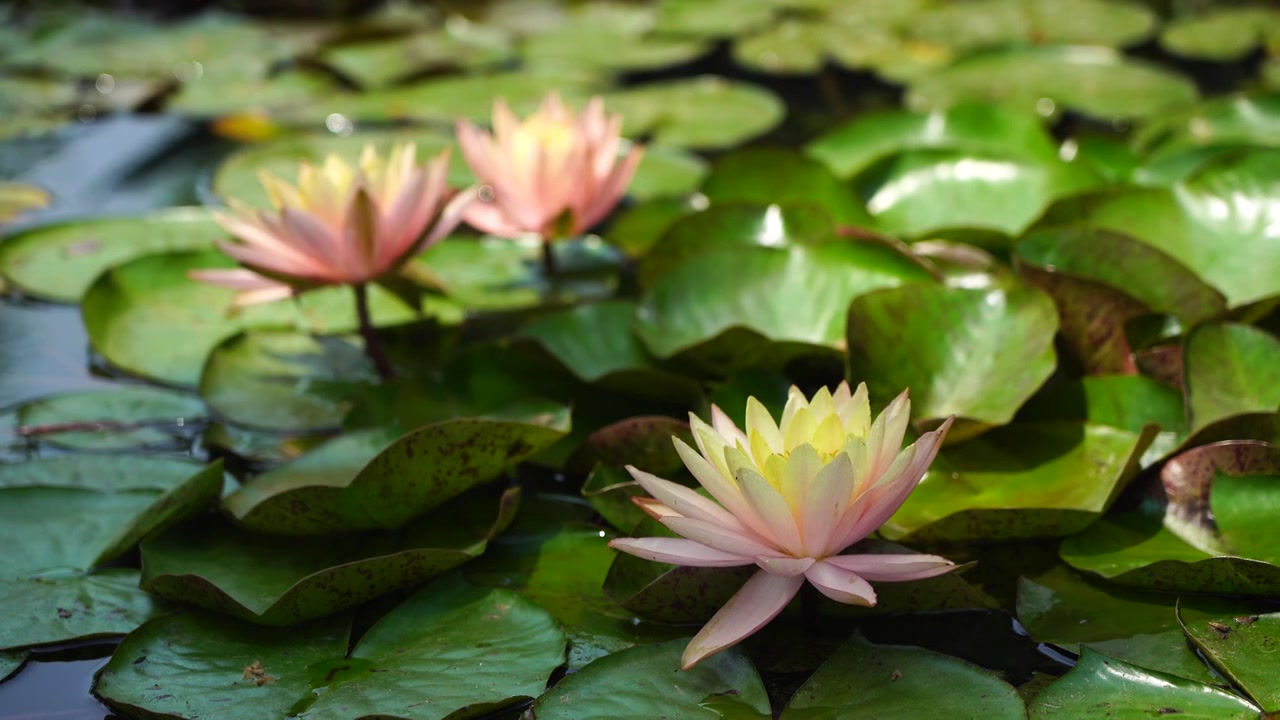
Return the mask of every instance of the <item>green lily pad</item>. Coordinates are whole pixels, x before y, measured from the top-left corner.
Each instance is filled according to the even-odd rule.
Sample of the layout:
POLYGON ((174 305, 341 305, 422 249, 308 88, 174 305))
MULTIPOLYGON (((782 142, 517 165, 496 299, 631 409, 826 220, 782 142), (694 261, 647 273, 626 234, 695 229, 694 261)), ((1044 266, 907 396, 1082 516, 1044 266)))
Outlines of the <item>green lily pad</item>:
POLYGON ((62 394, 40 399, 20 407, 16 417, 26 436, 54 446, 84 450, 114 450, 149 447, 181 449, 185 444, 184 430, 187 423, 204 419, 206 411, 200 399, 189 394, 143 386, 125 386, 111 389, 62 394))
POLYGON ((970 229, 1001 233, 1010 236, 1020 235, 1054 200, 1096 188, 1102 181, 1087 167, 1058 160, 1035 161, 994 154, 979 155, 967 150, 923 149, 898 153, 867 169, 853 179, 878 227, 888 233, 911 237, 922 237, 947 229, 970 229))
POLYGON ((1160 44, 1170 52, 1181 56, 1219 62, 1231 62, 1241 60, 1270 37, 1280 37, 1280 12, 1265 6, 1245 6, 1236 7, 1226 6, 1220 7, 1206 6, 1205 12, 1177 18, 1166 25, 1160 36, 1160 44))
POLYGON ((1122 233, 1090 228, 1062 227, 1032 232, 1018 242, 1014 251, 1020 261, 1093 280, 1123 291, 1141 302, 1152 311, 1174 315, 1189 326, 1223 314, 1227 304, 1221 294, 1198 277, 1192 270, 1160 250, 1122 233))
POLYGON ((1076 45, 1122 47, 1140 42, 1152 34, 1159 20, 1154 11, 1139 3, 1108 0, 1086 0, 1065 5, 1054 0, 980 0, 962 4, 944 4, 919 14, 909 26, 909 33, 914 40, 943 46, 958 51, 1013 45, 1076 45))
POLYGON ((137 16, 102 13, 82 13, 53 32, 48 32, 9 59, 14 62, 32 62, 73 75, 95 77, 102 73, 124 77, 138 76, 171 79, 184 74, 180 63, 198 64, 200 73, 215 76, 265 68, 273 63, 315 46, 322 36, 301 26, 271 25, 230 14, 213 12, 201 14, 181 22, 162 26, 137 16))
POLYGON ((1065 536, 1081 531, 1103 514, 1138 468, 1138 459, 1151 437, 1100 425, 1068 423, 1025 423, 999 428, 947 450, 934 464, 905 503, 881 528, 881 534, 893 540, 909 537, 922 540, 972 541, 1015 540, 1065 536))
POLYGON ((1076 651, 1081 646, 1141 667, 1211 684, 1217 680, 1208 668, 1188 647, 1177 617, 1177 596, 1136 591, 1087 579, 1060 565, 1044 573, 1018 579, 1017 614, 1019 621, 1035 641, 1053 643, 1076 651))
POLYGON ((682 196, 697 189, 707 174, 708 168, 706 161, 694 153, 680 148, 651 144, 645 146, 645 154, 636 171, 628 190, 628 196, 640 201, 677 196, 682 196))
POLYGON ((385 88, 434 70, 485 68, 496 66, 512 58, 514 50, 507 34, 494 27, 473 23, 454 22, 437 29, 370 41, 333 45, 324 49, 315 59, 367 89, 385 88))
MULTIPOLYGON (((557 91, 568 104, 579 105, 595 88, 599 80, 587 72, 552 70, 535 71, 508 71, 486 74, 452 75, 398 87, 355 95, 331 96, 325 99, 329 109, 354 121, 382 121, 391 120, 446 123, 452 123, 459 117, 488 123, 495 98, 504 98, 515 113, 521 116, 534 112, 548 92, 557 91)), ((628 134, 635 134, 638 129, 630 122, 625 129, 628 134)))
POLYGON ((694 441, 687 421, 665 416, 633 416, 608 425, 590 434, 574 454, 578 465, 589 469, 598 463, 618 467, 633 465, 664 478, 682 472, 685 467, 674 447, 673 438, 679 438, 692 446, 694 441))
POLYGON ((673 34, 712 37, 730 37, 767 24, 774 13, 773 2, 740 3, 733 0, 662 0, 658 7, 655 29, 660 32, 673 34))
POLYGON ((555 442, 568 431, 567 412, 560 410, 525 422, 482 418, 461 418, 436 422, 402 435, 398 429, 369 429, 343 435, 288 464, 253 478, 223 503, 237 522, 248 529, 274 534, 307 535, 346 531, 396 528, 475 486, 496 478, 501 472, 555 442))
POLYGON ((785 108, 778 98, 763 88, 743 82, 708 75, 697 77, 647 83, 605 95, 606 106, 626 119, 626 132, 631 135, 652 135, 655 142, 671 146, 709 150, 734 146, 770 130, 783 119, 785 108))
POLYGON ((521 336, 535 340, 583 381, 591 382, 628 370, 653 368, 653 362, 630 331, 630 325, 635 313, 635 305, 625 300, 583 305, 537 318, 522 329, 521 336))
POLYGON ((1270 474, 1230 475, 1217 471, 1211 485, 1209 503, 1223 541, 1239 555, 1280 565, 1280 536, 1273 521, 1280 506, 1280 475, 1273 466, 1270 474))
POLYGON ((247 331, 229 338, 213 350, 206 363, 200 379, 200 393, 216 416, 242 426, 279 431, 312 431, 338 428, 344 416, 354 405, 358 394, 377 380, 358 337, 316 337, 291 331, 259 329, 247 331))
POLYGON ((647 517, 643 510, 634 504, 634 498, 644 498, 647 494, 625 469, 613 466, 600 465, 591 469, 580 491, 582 496, 610 526, 626 532, 635 527, 647 517))
POLYGON ((379 620, 347 654, 350 621, 342 617, 299 628, 266 629, 208 615, 181 614, 155 620, 128 637, 98 677, 94 692, 121 711, 156 718, 207 718, 233 716, 282 716, 300 714, 318 720, 359 717, 381 717, 400 720, 464 719, 482 716, 541 693, 551 672, 564 660, 564 636, 546 612, 507 590, 473 588, 454 581, 437 583, 423 589, 379 620))
POLYGON ((558 242, 553 245, 558 267, 564 275, 553 284, 544 275, 541 268, 541 240, 535 236, 510 239, 485 236, 476 240, 458 237, 436 244, 407 267, 406 274, 410 276, 425 276, 426 285, 443 293, 449 301, 458 303, 471 312, 517 310, 537 306, 566 304, 575 301, 611 297, 616 289, 618 268, 621 259, 619 253, 596 236, 589 235, 577 239, 558 242))
POLYGON ((18 670, 19 670, 26 661, 29 653, 25 651, 0 651, 0 682, 6 680, 18 670))
POLYGON ((798 689, 781 716, 782 720, 819 719, 842 720, 872 716, 880 720, 893 720, 931 716, 976 720, 1014 720, 1026 717, 1023 703, 1016 690, 993 673, 961 660, 920 648, 871 644, 856 634, 824 663, 805 684, 798 689))
POLYGON ((1256 149, 1231 153, 1207 162, 1169 188, 1130 189, 1091 195, 1063 202, 1051 210, 1047 219, 1124 232, 1176 259, 1224 295, 1230 307, 1237 307, 1280 294, 1280 278, 1267 270, 1280 260, 1279 227, 1259 220, 1271 214, 1277 201, 1276 189, 1280 184, 1280 149, 1256 149))
POLYGON ((1149 316, 1150 309, 1121 290, 1099 282, 1055 269, 1051 270, 1020 262, 1017 266, 1017 273, 1031 285, 1043 291, 1053 298, 1059 317, 1059 333, 1071 355, 1075 357, 1083 371, 1089 374, 1136 374, 1137 367, 1126 331, 1131 321, 1149 316))
POLYGON ((329 121, 343 118, 333 107, 350 96, 343 94, 332 76, 318 70, 291 66, 283 71, 269 74, 260 67, 227 74, 204 74, 186 81, 166 103, 166 111, 198 118, 226 117, 233 121, 248 120, 251 128, 259 124, 274 133, 281 122, 318 129, 329 126, 329 121))
MULTIPOLYGON (((863 62, 847 57, 851 53, 841 52, 839 38, 846 37, 855 23, 844 17, 819 16, 811 18, 782 18, 753 34, 738 38, 733 47, 733 57, 738 64, 755 71, 782 75, 818 73, 830 59, 855 68, 864 66, 863 62)), ((881 28, 863 26, 863 32, 875 32, 881 28)))
POLYGON ((762 205, 776 204, 785 207, 798 204, 815 205, 829 212, 833 220, 840 225, 868 227, 874 224, 857 194, 820 162, 787 150, 767 148, 753 148, 734 152, 717 160, 702 187, 702 193, 714 204, 729 202, 756 203, 762 205))
POLYGON ((1052 373, 1056 360, 1052 343, 1057 327, 1057 312, 1051 300, 1040 291, 1020 285, 976 290, 946 287, 931 283, 916 283, 865 295, 854 300, 848 312, 849 377, 867 382, 872 398, 885 403, 908 387, 912 393, 913 411, 918 418, 944 418, 952 414, 981 423, 996 425, 1007 423, 1018 409, 1052 373))
POLYGON ((1196 430, 1216 421, 1235 415, 1257 412, 1269 412, 1280 409, 1280 340, 1260 329, 1233 323, 1213 323, 1199 326, 1188 335, 1184 351, 1188 405, 1191 429, 1196 430))
POLYGON ((635 330, 650 351, 662 359, 690 349, 734 329, 744 329, 770 340, 833 347, 841 345, 845 311, 851 299, 872 290, 930 277, 926 271, 888 247, 875 243, 854 241, 807 246, 743 248, 701 254, 691 258, 661 278, 644 297, 637 312, 635 330), (762 293, 773 299, 768 304, 759 303, 762 293))
POLYGON ((1196 87, 1190 80, 1162 67, 1129 57, 1111 48, 1083 46, 1046 46, 1018 48, 975 54, 939 71, 919 77, 910 86, 906 102, 912 109, 930 109, 950 106, 965 100, 985 100, 1013 106, 1028 112, 1042 105, 1046 98, 1057 106, 1100 119, 1140 118, 1158 115, 1192 103, 1197 99, 1196 87))
MULTIPOLYGON (((354 303, 350 290, 344 287, 325 288, 303 296, 298 302, 277 302, 236 311, 231 308, 232 290, 188 279, 189 270, 233 267, 233 262, 217 252, 190 252, 143 256, 116 267, 98 277, 86 292, 83 303, 84 320, 92 346, 118 368, 169 384, 196 386, 206 358, 221 341, 243 329, 257 325, 292 326, 311 332, 330 334, 347 332, 356 326, 354 303)), ((393 324, 415 318, 414 311, 377 286, 370 292, 375 324, 393 324)), ((429 298, 427 311, 452 320, 460 317, 457 307, 447 301, 429 298)))
POLYGON ((575 670, 599 658, 636 645, 643 645, 685 635, 686 629, 641 621, 611 600, 601 588, 615 554, 607 545, 613 534, 585 521, 591 514, 589 508, 545 497, 536 498, 525 504, 516 523, 500 537, 491 542, 484 556, 464 567, 463 572, 468 581, 475 584, 508 589, 547 609, 569 636, 568 667, 575 670))
POLYGON ((901 110, 884 111, 859 117, 820 136, 806 145, 806 153, 824 163, 841 178, 852 178, 881 160, 907 150, 953 150, 988 155, 1005 156, 1051 165, 1059 160, 1058 148, 1035 114, 1018 112, 1002 106, 983 103, 964 102, 946 109, 926 113, 901 110))
POLYGON ((42 299, 63 302, 78 302, 96 277, 104 271, 140 256, 174 250, 197 250, 209 248, 226 234, 201 209, 178 208, 132 218, 115 218, 72 222, 36 228, 6 239, 0 246, 0 272, 6 281, 24 293, 42 299))
POLYGON ((1067 564, 1078 570, 1099 576, 1113 583, 1156 590, 1270 596, 1280 594, 1280 566, 1262 561, 1230 556, 1216 556, 1193 547, 1164 526, 1164 509, 1147 502, 1136 509, 1114 512, 1096 522, 1080 534, 1064 539, 1059 554, 1067 564))
POLYGON ((647 6, 600 3, 568 7, 565 18, 555 26, 526 38, 522 46, 522 55, 525 63, 539 68, 597 69, 608 72, 629 72, 659 69, 689 62, 703 55, 711 49, 711 43, 701 38, 650 33, 655 23, 654 13, 647 6))
MULTIPOLYGON (((1184 541, 1200 550, 1217 555, 1236 554, 1251 555, 1236 547, 1220 533, 1216 514, 1212 510, 1211 499, 1218 481, 1224 477, 1228 485, 1238 480, 1231 491, 1217 493, 1230 519, 1236 518, 1230 510, 1244 509, 1248 518, 1259 508, 1248 506, 1261 501, 1263 509, 1267 506, 1265 485, 1256 487, 1248 479, 1231 477, 1280 473, 1280 448, 1265 442, 1239 440, 1214 442, 1189 449, 1168 460, 1161 468, 1160 478, 1165 504, 1165 526, 1184 541)), ((1246 533, 1233 533, 1250 548, 1264 548, 1264 554, 1254 559, 1271 560, 1266 533, 1255 542, 1246 533)), ((1248 531, 1262 528, 1249 527, 1248 531)))
POLYGON ((631 258, 644 256, 660 239, 675 221, 686 216, 707 209, 708 203, 705 197, 695 194, 685 197, 671 197, 643 202, 621 210, 614 216, 605 235, 607 241, 631 258))
POLYGON ((73 639, 127 633, 153 613, 152 600, 138 588, 138 571, 126 568, 94 568, 127 552, 139 541, 208 506, 218 495, 223 483, 221 463, 205 466, 167 459, 84 455, 4 466, 6 476, 0 478, 0 541, 24 551, 0 557, 0 601, 11 610, 0 624, 0 649, 61 642, 73 639))
POLYGON ((636 497, 642 497, 646 494, 623 467, 631 465, 667 479, 692 485, 693 481, 675 450, 672 438, 679 438, 692 445, 693 439, 687 422, 664 416, 638 416, 619 421, 595 431, 574 451, 566 464, 566 470, 580 472, 588 476, 581 489, 582 496, 613 527, 628 531, 640 523, 647 515, 631 501, 636 497))
MULTIPOLYGON (((333 153, 352 164, 356 163, 366 146, 371 145, 385 156, 391 146, 397 143, 412 142, 417 146, 419 163, 454 145, 451 137, 437 130, 420 128, 402 129, 358 130, 346 136, 329 133, 304 133, 288 135, 280 139, 245 147, 229 155, 218 167, 212 178, 211 187, 214 194, 223 199, 232 198, 254 207, 269 208, 272 203, 259 178, 261 172, 267 172, 291 182, 295 181, 300 163, 319 163, 333 153)), ((464 186, 473 182, 473 177, 456 149, 451 155, 449 181, 451 185, 464 186)))
POLYGON ((464 495, 396 530, 334 536, 298 538, 258 534, 215 519, 178 528, 142 544, 143 588, 157 597, 188 603, 258 624, 276 626, 292 624, 347 609, 390 592, 415 586, 482 554, 490 540, 510 522, 518 504, 519 492, 513 488, 498 498, 484 491, 464 495))
POLYGON ((6 498, 1 510, 6 516, 3 531, 12 547, 23 547, 25 552, 0 558, 0 572, 9 577, 34 577, 45 572, 69 569, 83 572, 127 552, 140 540, 207 506, 220 493, 223 481, 221 463, 206 466, 160 458, 132 458, 130 465, 82 455, 73 461, 59 458, 29 462, 21 466, 22 474, 0 485, 0 491, 6 498), (119 482, 118 473, 131 465, 140 477, 119 482))
POLYGON ((125 635, 161 611, 150 595, 139 589, 139 570, 125 568, 106 568, 92 573, 70 574, 63 577, 23 578, 0 578, 0 600, 9 611, 0 627, 0 648, 15 648, 62 643, 73 640, 125 635))
POLYGON ((1018 413, 1017 421, 1033 421, 1076 420, 1123 429, 1135 434, 1145 434, 1149 425, 1156 425, 1160 430, 1143 455, 1140 464, 1145 468, 1165 457, 1176 448, 1186 433, 1185 409, 1182 395, 1177 389, 1157 380, 1139 375, 1117 375, 1090 375, 1077 381, 1052 382, 1030 400, 1018 413))
POLYGON ((744 247, 776 247, 817 243, 834 239, 836 230, 829 214, 816 205, 754 205, 732 203, 715 205, 703 211, 675 219, 643 258, 639 272, 641 287, 650 288, 664 275, 669 273, 691 257, 713 251, 726 251, 744 247))
MULTIPOLYGON (((52 199, 46 191, 38 187, 26 184, 9 182, 0 182, 0 226, 12 221, 25 212, 46 207, 51 203, 52 199)), ((9 238, 6 243, 13 241, 9 238)), ((1 262, 4 255, 0 255, 1 262)))
POLYGON ((1187 112, 1153 121, 1135 134, 1135 141, 1148 152, 1147 165, 1195 155, 1192 151, 1199 149, 1236 148, 1249 145, 1268 147, 1280 146, 1280 94, 1234 94, 1209 99, 1187 112))
POLYGON ((1079 663, 1063 677, 1038 694, 1029 709, 1030 720, 1049 720, 1089 717, 1102 713, 1118 720, 1137 720, 1166 715, 1203 720, 1257 720, 1259 709, 1251 703, 1231 693, 1200 682, 1132 665, 1086 648, 1082 653, 1079 663))
POLYGON ((1264 709, 1271 712, 1280 709, 1280 683, 1272 669, 1275 649, 1280 643, 1280 613, 1255 613, 1225 610, 1220 602, 1216 609, 1178 607, 1178 620, 1187 637, 1214 667, 1264 709))
POLYGON ((1176 435, 1185 432, 1185 412, 1182 396, 1176 389, 1148 377, 1133 375, 1096 375, 1070 381, 1049 384, 1019 411, 1018 421, 1076 420, 1123 429, 1140 435, 1148 425, 1155 425, 1176 435))
POLYGON ((728 717, 715 709, 714 702, 727 696, 756 712, 768 715, 770 706, 765 686, 749 660, 740 652, 730 651, 711 657, 688 671, 680 671, 680 657, 688 640, 679 639, 623 650, 599 659, 558 683, 535 702, 532 711, 541 720, 571 720, 584 717, 608 717, 620 720, 647 720, 654 718, 709 720, 728 717))

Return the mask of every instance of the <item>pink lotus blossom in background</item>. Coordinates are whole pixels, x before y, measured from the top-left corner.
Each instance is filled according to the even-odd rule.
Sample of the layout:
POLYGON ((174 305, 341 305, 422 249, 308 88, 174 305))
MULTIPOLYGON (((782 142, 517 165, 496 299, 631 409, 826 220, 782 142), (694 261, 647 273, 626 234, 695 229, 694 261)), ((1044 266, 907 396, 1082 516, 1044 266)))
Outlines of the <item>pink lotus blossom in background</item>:
POLYGON ((457 137, 465 158, 484 191, 480 200, 467 209, 465 222, 484 232, 508 238, 535 232, 547 240, 580 235, 606 217, 624 196, 644 151, 637 145, 620 158, 622 120, 620 115, 606 116, 602 98, 593 98, 579 115, 566 108, 557 94, 551 93, 544 99, 538 111, 521 122, 501 99, 494 103, 492 135, 462 119, 457 125, 457 137))
POLYGON ((220 248, 244 267, 240 268, 191 271, 191 278, 236 289, 238 306, 281 299, 308 289, 328 285, 362 285, 395 272, 408 259, 446 236, 457 226, 474 193, 453 193, 447 185, 448 150, 419 166, 414 144, 396 145, 385 159, 367 145, 356 168, 334 154, 320 165, 302 164, 296 187, 266 172, 260 174, 275 210, 257 210, 231 200, 232 213, 214 213, 214 218, 236 241, 219 243, 220 248))
POLYGON ((905 391, 872 422, 865 384, 852 393, 845 382, 833 394, 823 387, 809 400, 793 386, 779 425, 755 397, 748 400, 745 432, 713 405, 711 426, 690 414, 698 453, 677 438, 675 446, 688 469, 713 498, 629 466, 630 474, 653 498, 635 498, 638 505, 681 538, 654 537, 614 539, 611 547, 653 561, 689 566, 724 567, 756 564, 760 568, 692 640, 681 659, 684 669, 745 639, 775 618, 807 581, 836 602, 873 607, 877 596, 870 583, 922 579, 951 571, 955 564, 939 556, 919 554, 838 554, 878 529, 903 504, 933 461, 952 419, 906 448, 901 448, 910 415, 910 403, 905 391))

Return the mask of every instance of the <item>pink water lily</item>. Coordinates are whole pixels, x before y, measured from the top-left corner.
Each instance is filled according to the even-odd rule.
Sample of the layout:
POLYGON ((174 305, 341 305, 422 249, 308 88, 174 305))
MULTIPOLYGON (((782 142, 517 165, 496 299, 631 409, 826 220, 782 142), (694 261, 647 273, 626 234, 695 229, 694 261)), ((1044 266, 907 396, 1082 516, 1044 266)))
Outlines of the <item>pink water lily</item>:
POLYGON ((296 187, 264 171, 260 176, 274 207, 272 211, 257 210, 231 200, 232 213, 214 213, 214 219, 236 240, 220 243, 220 248, 244 267, 240 268, 192 271, 192 278, 238 290, 235 304, 244 305, 281 299, 304 290, 327 285, 361 286, 395 272, 407 259, 449 234, 459 223, 474 193, 452 193, 447 184, 448 150, 421 165, 416 162, 416 146, 401 143, 385 159, 367 145, 356 168, 334 154, 318 166, 302 164, 296 187))
POLYGON ((501 99, 494 103, 492 135, 464 120, 457 123, 457 136, 462 152, 481 186, 481 200, 467 209, 465 221, 479 230, 506 238, 535 232, 547 240, 581 234, 605 218, 625 194, 644 151, 635 145, 621 158, 621 116, 606 116, 602 98, 593 98, 579 115, 569 110, 554 92, 545 97, 538 111, 521 122, 501 99))
POLYGON ((748 400, 745 432, 713 405, 711 425, 691 414, 690 419, 698 453, 677 438, 674 445, 686 466, 711 497, 629 466, 627 471, 653 497, 635 499, 638 505, 681 538, 654 537, 614 539, 611 547, 653 561, 689 566, 714 567, 756 565, 760 568, 692 640, 681 658, 684 669, 735 644, 762 628, 780 613, 807 580, 828 598, 846 604, 874 606, 877 595, 869 582, 907 581, 935 576, 952 570, 955 564, 939 556, 919 554, 838 554, 879 528, 903 504, 932 462, 953 419, 902 449, 911 406, 905 391, 872 422, 865 384, 852 393, 845 382, 833 394, 824 387, 809 400, 793 386, 779 424, 755 397, 748 400))

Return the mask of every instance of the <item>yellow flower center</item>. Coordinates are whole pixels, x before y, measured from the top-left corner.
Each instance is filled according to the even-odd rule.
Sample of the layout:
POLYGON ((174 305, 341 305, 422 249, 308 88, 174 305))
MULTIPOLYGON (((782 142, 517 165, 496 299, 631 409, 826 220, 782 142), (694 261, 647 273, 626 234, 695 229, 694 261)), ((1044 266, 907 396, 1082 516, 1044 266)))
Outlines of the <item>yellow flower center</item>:
POLYGON ((513 147, 516 166, 525 170, 534 168, 540 155, 545 163, 553 167, 562 164, 571 153, 577 140, 577 127, 567 118, 559 118, 540 113, 527 118, 519 127, 513 139, 513 147))

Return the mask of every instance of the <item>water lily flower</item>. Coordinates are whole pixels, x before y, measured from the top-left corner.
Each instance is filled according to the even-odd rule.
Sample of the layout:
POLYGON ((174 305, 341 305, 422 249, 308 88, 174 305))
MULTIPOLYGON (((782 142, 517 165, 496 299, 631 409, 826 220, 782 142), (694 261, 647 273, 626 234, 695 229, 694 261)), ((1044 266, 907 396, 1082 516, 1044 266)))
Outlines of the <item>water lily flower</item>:
POLYGON ((616 549, 653 561, 689 566, 714 567, 756 565, 760 568, 692 640, 681 659, 684 670, 735 644, 762 628, 782 611, 807 580, 828 598, 848 605, 874 606, 877 595, 869 582, 907 581, 940 575, 954 569, 954 563, 939 556, 920 554, 838 554, 879 528, 906 500, 933 460, 953 418, 902 450, 911 407, 905 390, 872 422, 865 384, 852 393, 845 382, 833 393, 822 387, 810 400, 792 386, 779 425, 756 398, 748 399, 745 433, 715 405, 710 426, 694 415, 689 416, 698 452, 677 438, 673 443, 686 466, 711 497, 629 466, 627 471, 653 497, 634 499, 643 510, 682 537, 620 538, 609 543, 616 549))
POLYGON ((481 231, 507 238, 533 233, 543 236, 545 259, 551 259, 548 242, 562 237, 579 235, 605 218, 623 197, 643 154, 643 148, 635 145, 620 159, 622 116, 606 116, 602 98, 594 97, 579 115, 567 109, 555 92, 548 94, 537 111, 521 122, 501 98, 494 103, 492 135, 461 119, 457 125, 457 137, 464 156, 481 186, 481 200, 467 208, 465 221, 481 231))
POLYGON ((191 278, 237 290, 235 306, 280 300, 308 290, 331 285, 348 285, 354 287, 359 325, 367 353, 384 379, 392 374, 391 365, 378 344, 370 319, 367 284, 390 279, 411 257, 448 235, 459 223, 474 194, 470 192, 453 193, 446 184, 449 156, 447 149, 420 166, 417 161, 415 144, 397 144, 385 159, 367 145, 356 168, 337 155, 331 155, 320 165, 302 164, 296 187, 264 171, 260 176, 275 210, 258 210, 231 200, 232 213, 214 213, 214 218, 236 241, 219 243, 221 250, 239 262, 242 268, 191 271, 191 278))
POLYGON ((329 285, 349 285, 360 287, 395 273, 408 259, 446 236, 458 225, 473 193, 451 193, 447 184, 448 150, 419 166, 414 144, 396 145, 385 159, 367 145, 356 168, 337 155, 330 155, 321 165, 301 164, 296 187, 265 171, 260 176, 275 210, 256 210, 231 199, 232 213, 213 213, 214 220, 236 240, 218 244, 225 253, 239 262, 243 268, 192 271, 191 278, 236 289, 237 306, 278 300, 309 289, 329 285))

